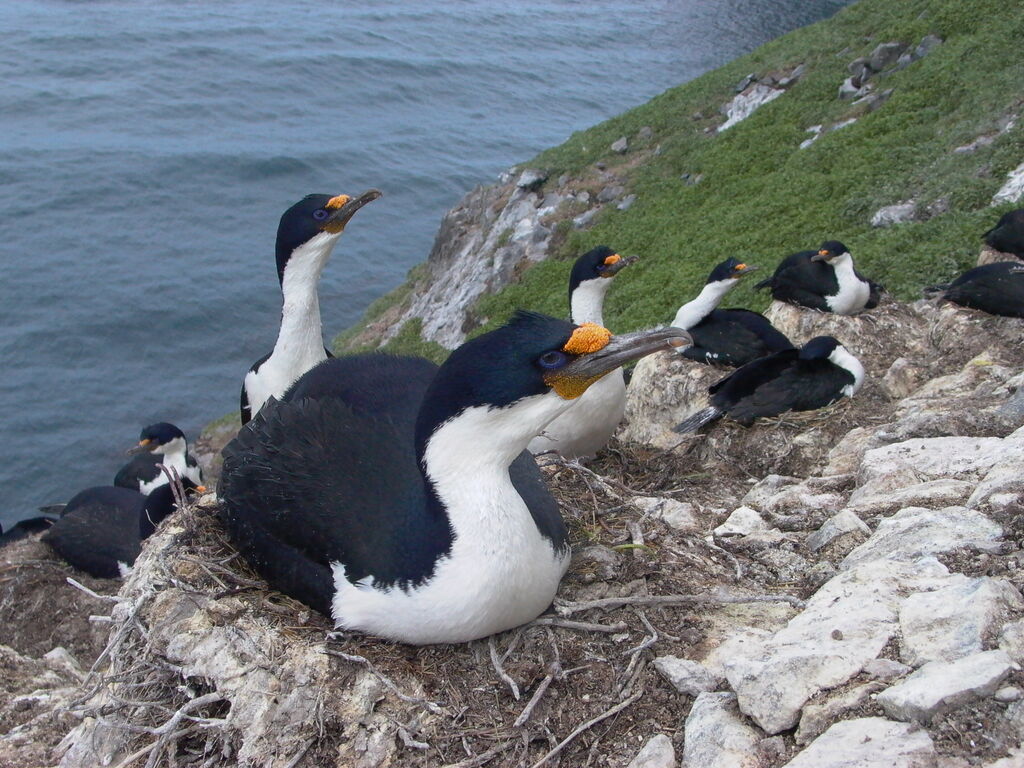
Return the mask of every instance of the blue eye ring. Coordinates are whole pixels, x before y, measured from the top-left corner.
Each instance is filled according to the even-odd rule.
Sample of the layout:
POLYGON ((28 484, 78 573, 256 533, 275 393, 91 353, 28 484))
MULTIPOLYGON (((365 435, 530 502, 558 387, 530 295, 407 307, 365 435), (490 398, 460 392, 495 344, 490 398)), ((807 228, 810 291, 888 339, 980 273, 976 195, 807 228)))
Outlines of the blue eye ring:
POLYGON ((323 221, 329 216, 328 212, 324 209, 318 209, 313 212, 313 218, 318 221, 323 221))
POLYGON ((543 354, 538 358, 537 362, 540 367, 549 370, 554 370, 565 366, 569 361, 569 355, 559 350, 551 350, 543 354))

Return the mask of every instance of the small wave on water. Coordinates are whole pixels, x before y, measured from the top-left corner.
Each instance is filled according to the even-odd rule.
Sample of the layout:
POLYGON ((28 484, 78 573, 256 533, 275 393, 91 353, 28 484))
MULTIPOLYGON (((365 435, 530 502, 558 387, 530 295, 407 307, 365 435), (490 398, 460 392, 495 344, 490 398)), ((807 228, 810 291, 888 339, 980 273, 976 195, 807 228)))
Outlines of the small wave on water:
POLYGON ((0 4, 6 46, 0 65, 5 100, 0 160, 0 253, 4 275, 0 285, 0 402, 5 436, 0 451, 1 523, 24 517, 40 505, 65 500, 82 487, 109 483, 144 423, 174 421, 193 439, 205 422, 235 409, 242 374, 273 345, 280 308, 272 246, 283 208, 309 192, 349 193, 378 186, 386 197, 360 212, 325 272, 321 289, 325 330, 329 337, 355 321, 370 301, 394 287, 429 251, 441 215, 469 189, 571 135, 800 25, 831 14, 847 0, 660 0, 639 4, 553 0, 374 3, 372 8, 294 0, 229 2, 23 0, 0 4))

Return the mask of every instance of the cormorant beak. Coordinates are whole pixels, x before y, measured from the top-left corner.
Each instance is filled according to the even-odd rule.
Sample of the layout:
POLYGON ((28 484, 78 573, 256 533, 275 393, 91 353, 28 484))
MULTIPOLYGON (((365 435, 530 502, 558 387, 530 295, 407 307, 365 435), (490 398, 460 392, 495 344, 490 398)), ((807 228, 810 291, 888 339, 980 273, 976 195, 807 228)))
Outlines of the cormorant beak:
POLYGON ((139 443, 126 451, 126 455, 132 455, 148 451, 152 451, 158 446, 152 439, 144 439, 139 441, 139 443))
POLYGON ((810 261, 814 262, 821 261, 827 261, 835 257, 830 250, 823 249, 819 250, 817 254, 811 256, 810 261))
POLYGON ((366 191, 357 197, 353 198, 346 195, 339 195, 327 201, 326 208, 332 212, 324 223, 323 228, 327 231, 334 233, 339 233, 343 231, 348 222, 355 213, 366 204, 381 197, 382 193, 374 188, 366 191))
POLYGON ((600 276, 604 278, 609 278, 613 277, 624 268, 634 263, 640 259, 637 256, 625 257, 616 254, 606 259, 600 271, 600 276))
POLYGON ((689 333, 679 328, 668 327, 660 329, 612 336, 608 343, 600 349, 581 355, 564 367, 545 376, 546 383, 565 399, 573 399, 580 396, 589 386, 608 373, 625 364, 657 351, 692 345, 693 341, 689 333))
POLYGON ((755 265, 742 263, 738 265, 734 268, 733 278, 737 279, 751 272, 755 271, 760 268, 755 265))

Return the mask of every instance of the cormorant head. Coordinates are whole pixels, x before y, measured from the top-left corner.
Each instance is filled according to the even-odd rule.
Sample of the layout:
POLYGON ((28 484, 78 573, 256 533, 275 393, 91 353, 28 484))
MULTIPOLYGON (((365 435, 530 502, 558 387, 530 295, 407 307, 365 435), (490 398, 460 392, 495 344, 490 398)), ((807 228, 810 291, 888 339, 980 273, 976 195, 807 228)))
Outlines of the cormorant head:
POLYGON ((691 342, 688 333, 675 327, 615 336, 601 326, 586 324, 580 326, 540 314, 520 311, 504 326, 466 342, 449 356, 437 373, 424 398, 417 423, 417 449, 421 454, 432 435, 453 420, 465 420, 472 440, 481 446, 502 443, 516 454, 525 448, 527 442, 601 377, 624 364, 656 351, 691 342))
POLYGON ((149 451, 162 452, 161 448, 179 437, 184 443, 185 437, 183 432, 173 424, 162 422, 144 427, 141 432, 138 444, 129 450, 128 454, 149 451))
MULTIPOLYGON (((143 540, 153 533, 157 525, 175 510, 176 506, 173 487, 169 484, 164 484, 155 489, 147 496, 143 511, 140 517, 140 536, 143 540)), ((181 481, 185 494, 185 499, 188 500, 206 491, 206 486, 197 485, 190 479, 182 476, 181 481)))
POLYGON ((849 255, 849 250, 842 242, 831 240, 822 243, 817 253, 811 257, 811 261, 831 261, 845 255, 849 255))
POLYGON ((283 284, 285 268, 296 249, 306 245, 317 250, 324 258, 328 255, 350 219, 361 207, 381 196, 379 190, 371 189, 354 198, 346 195, 309 194, 285 211, 280 220, 276 239, 276 256, 279 279, 283 284))
POLYGON ((734 281, 759 268, 754 265, 745 263, 730 257, 718 264, 712 271, 707 279, 707 283, 711 283, 727 281, 734 281))
POLYGON ((613 277, 623 268, 637 261, 637 257, 623 257, 608 246, 602 245, 594 248, 584 254, 577 259, 570 274, 570 295, 582 283, 592 279, 613 277))
POLYGON ((809 341, 800 349, 799 358, 803 360, 821 360, 828 359, 836 349, 842 346, 834 337, 828 336, 820 336, 814 338, 809 341))

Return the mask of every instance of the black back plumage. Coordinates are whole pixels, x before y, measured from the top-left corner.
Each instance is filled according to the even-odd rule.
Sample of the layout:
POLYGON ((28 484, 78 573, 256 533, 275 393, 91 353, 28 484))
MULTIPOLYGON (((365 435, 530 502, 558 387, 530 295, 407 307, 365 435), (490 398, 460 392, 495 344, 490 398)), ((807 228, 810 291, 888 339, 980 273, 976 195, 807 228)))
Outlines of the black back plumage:
POLYGON ((942 291, 945 299, 959 305, 980 310, 991 314, 1015 317, 1024 317, 1024 265, 1020 262, 1000 262, 972 268, 963 273, 947 286, 936 286, 925 291, 942 291))
POLYGON ((996 225, 983 234, 983 238, 986 244, 998 251, 1013 255, 1024 260, 1024 208, 1010 211, 1001 216, 996 225))
MULTIPOLYGON (((839 294, 839 284, 833 267, 828 262, 811 260, 821 251, 826 250, 836 254, 848 252, 847 247, 837 241, 826 241, 818 251, 812 250, 801 251, 786 257, 779 265, 772 276, 756 284, 755 289, 769 288, 774 299, 781 301, 827 312, 831 310, 826 298, 839 294)), ((881 298, 882 286, 863 277, 858 271, 853 270, 859 279, 869 284, 870 294, 865 309, 876 308, 881 298)))
POLYGON ((59 515, 49 514, 44 514, 21 520, 6 527, 0 526, 0 546, 6 545, 25 538, 36 533, 47 530, 59 519, 59 515))
POLYGON ((694 342, 693 346, 686 348, 681 354, 686 357, 704 363, 710 363, 738 367, 754 360, 793 347, 792 343, 761 314, 750 310, 734 308, 730 309, 715 309, 699 323, 689 330, 694 342))
MULTIPOLYGON (((506 376, 496 376, 492 366, 501 364, 502 355, 516 354, 516 337, 493 333, 457 349, 441 369, 422 359, 373 354, 325 361, 301 377, 279 402, 270 402, 223 451, 224 465, 219 492, 229 530, 246 557, 272 585, 330 616, 334 584, 329 563, 342 562, 349 582, 371 577, 376 584, 410 586, 428 579, 440 557, 450 550, 453 534, 447 518, 422 473, 418 459, 417 424, 421 425, 424 441, 435 427, 473 403, 510 404, 532 385, 505 368, 506 376), (490 380, 484 391, 474 391, 474 381, 490 380)), ((567 547, 567 535, 558 507, 547 490, 533 458, 525 452, 510 466, 510 476, 540 529, 559 548, 567 547)), ((557 327, 567 339, 574 326, 559 321, 557 327)))

